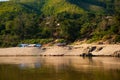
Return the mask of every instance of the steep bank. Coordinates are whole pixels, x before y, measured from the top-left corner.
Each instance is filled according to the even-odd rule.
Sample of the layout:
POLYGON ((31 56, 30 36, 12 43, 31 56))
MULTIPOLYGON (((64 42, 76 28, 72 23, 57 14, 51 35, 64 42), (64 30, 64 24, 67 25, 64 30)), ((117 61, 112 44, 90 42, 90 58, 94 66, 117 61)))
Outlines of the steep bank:
POLYGON ((65 46, 66 47, 53 46, 48 47, 36 48, 30 47, 26 48, 28 47, 22 48, 17 47, 11 48, 1 48, 0 51, 0 56, 38 56, 36 55, 43 56, 81 56, 79 55, 84 56, 82 55, 87 56, 120 56, 120 45, 95 45, 85 44, 81 44, 83 45, 65 46), (90 54, 92 55, 89 55, 90 54))

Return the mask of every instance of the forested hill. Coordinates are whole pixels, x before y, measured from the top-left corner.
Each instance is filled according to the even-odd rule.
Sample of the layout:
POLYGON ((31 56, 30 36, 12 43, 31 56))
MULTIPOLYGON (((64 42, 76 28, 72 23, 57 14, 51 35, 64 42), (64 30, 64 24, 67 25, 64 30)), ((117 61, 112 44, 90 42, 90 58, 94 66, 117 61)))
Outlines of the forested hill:
POLYGON ((87 40, 87 42, 106 41, 110 43, 113 43, 120 42, 120 0, 10 0, 6 2, 0 2, 0 46, 2 47, 11 46, 15 46, 19 43, 43 43, 41 44, 47 43, 52 41, 52 42, 57 39, 61 42, 68 41, 66 42, 71 42, 79 40, 87 40))

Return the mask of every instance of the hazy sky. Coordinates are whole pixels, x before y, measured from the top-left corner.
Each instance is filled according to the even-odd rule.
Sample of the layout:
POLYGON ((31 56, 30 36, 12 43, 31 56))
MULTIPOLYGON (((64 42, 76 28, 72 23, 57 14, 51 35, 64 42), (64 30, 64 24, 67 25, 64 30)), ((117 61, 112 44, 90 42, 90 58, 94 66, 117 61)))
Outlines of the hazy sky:
POLYGON ((10 1, 8 0, 0 0, 1 1, 10 1))

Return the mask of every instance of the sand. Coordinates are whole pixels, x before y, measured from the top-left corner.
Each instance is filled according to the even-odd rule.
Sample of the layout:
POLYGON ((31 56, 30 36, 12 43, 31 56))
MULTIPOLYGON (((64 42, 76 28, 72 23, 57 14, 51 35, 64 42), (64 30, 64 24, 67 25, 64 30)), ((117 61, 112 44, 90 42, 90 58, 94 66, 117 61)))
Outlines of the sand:
POLYGON ((31 47, 20 47, 4 48, 0 48, 0 56, 79 56, 83 54, 84 53, 92 53, 92 55, 97 56, 109 56, 120 55, 120 45, 115 45, 117 44, 112 45, 108 44, 110 45, 97 45, 87 44, 83 44, 81 45, 70 45, 62 47, 56 46, 43 47, 39 48, 31 47), (93 49, 92 50, 92 51, 89 50, 93 49))

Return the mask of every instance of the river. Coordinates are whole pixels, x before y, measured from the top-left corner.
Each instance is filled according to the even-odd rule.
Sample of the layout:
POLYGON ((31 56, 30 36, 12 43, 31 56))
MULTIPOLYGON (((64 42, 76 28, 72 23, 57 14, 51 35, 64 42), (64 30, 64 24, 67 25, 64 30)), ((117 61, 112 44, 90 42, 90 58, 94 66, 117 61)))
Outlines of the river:
POLYGON ((0 57, 0 80, 120 80, 120 58, 110 57, 96 57, 86 58, 73 56, 59 57, 47 57, 33 56, 30 56, 26 57, 0 57))

